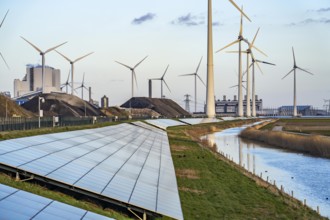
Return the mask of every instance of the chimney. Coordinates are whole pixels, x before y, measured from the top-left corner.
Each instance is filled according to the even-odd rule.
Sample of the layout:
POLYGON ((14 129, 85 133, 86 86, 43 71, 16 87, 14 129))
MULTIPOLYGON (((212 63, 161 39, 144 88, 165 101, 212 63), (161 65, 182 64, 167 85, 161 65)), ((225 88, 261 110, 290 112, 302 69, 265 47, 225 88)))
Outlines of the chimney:
POLYGON ((237 101, 237 97, 238 96, 234 95, 234 101, 237 101))
POLYGON ((223 95, 223 101, 226 101, 226 95, 223 95))
POLYGON ((247 100, 247 95, 245 95, 244 98, 244 100, 247 100))
POLYGON ((149 92, 149 98, 152 98, 152 81, 153 80, 149 79, 149 84, 148 82, 149 88, 148 86, 149 92))
POLYGON ((258 100, 258 95, 255 95, 255 100, 258 100))
POLYGON ((92 103, 91 92, 92 94, 91 90, 91 87, 89 87, 89 102, 92 103))

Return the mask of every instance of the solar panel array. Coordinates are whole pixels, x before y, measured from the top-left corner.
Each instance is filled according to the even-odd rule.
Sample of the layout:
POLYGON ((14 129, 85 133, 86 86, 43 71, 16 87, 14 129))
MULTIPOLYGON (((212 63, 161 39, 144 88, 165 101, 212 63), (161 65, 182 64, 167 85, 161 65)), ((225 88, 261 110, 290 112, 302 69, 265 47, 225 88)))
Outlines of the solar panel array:
POLYGON ((0 142, 0 163, 7 166, 39 175, 97 194, 154 212, 178 219, 183 219, 175 173, 166 132, 156 128, 150 129, 130 124, 121 124, 115 126, 43 135, 9 140, 0 142))
POLYGON ((20 190, 0 184, 0 219, 13 219, 17 220, 24 219, 38 219, 42 220, 46 219, 50 220, 57 220, 68 219, 72 220, 76 219, 87 220, 108 220, 113 219, 104 216, 75 207, 59 202, 46 198, 24 191, 20 190))
POLYGON ((181 121, 188 124, 192 125, 201 124, 210 123, 221 122, 221 120, 214 118, 183 118, 185 119, 180 119, 180 121, 181 121))
POLYGON ((170 119, 154 119, 150 120, 145 120, 146 122, 162 129, 166 130, 167 127, 176 126, 186 125, 186 124, 179 121, 174 120, 170 119))

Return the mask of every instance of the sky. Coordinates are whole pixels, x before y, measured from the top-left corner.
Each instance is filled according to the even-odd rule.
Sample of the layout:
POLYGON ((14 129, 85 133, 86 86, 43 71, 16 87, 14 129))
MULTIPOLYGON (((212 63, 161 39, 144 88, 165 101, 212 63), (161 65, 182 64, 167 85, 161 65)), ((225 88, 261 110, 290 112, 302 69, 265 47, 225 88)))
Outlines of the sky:
MULTIPOLYGON (((111 106, 121 105, 131 97, 131 71, 115 62, 116 60, 132 67, 146 56, 149 56, 136 69, 138 87, 134 96, 148 97, 148 78, 161 78, 168 64, 169 66, 165 79, 171 91, 164 87, 164 95, 184 107, 185 94, 191 95, 190 99, 194 100, 194 78, 178 76, 195 72, 199 60, 203 57, 198 74, 206 83, 207 25, 207 0, 142 0, 138 1, 128 0, 93 0, 52 1, 36 0, 1 0, 0 9, 0 19, 10 10, 0 30, 0 51, 7 61, 10 69, 0 59, 0 91, 9 91, 13 94, 13 79, 22 79, 26 72, 26 64, 41 64, 41 57, 38 52, 19 37, 22 36, 44 50, 66 41, 58 50, 72 60, 91 52, 95 53, 75 63, 75 76, 76 88, 81 84, 83 73, 85 73, 85 84, 92 87, 92 98, 98 101, 104 95, 108 96, 111 106)), ((329 60, 330 44, 330 0, 265 0, 236 0, 237 5, 243 5, 245 13, 251 18, 252 22, 244 21, 243 36, 251 41, 260 26, 260 30, 255 45, 269 56, 266 57, 255 50, 254 54, 257 59, 277 64, 275 66, 261 65, 263 74, 256 70, 256 94, 263 99, 263 107, 276 107, 293 104, 293 74, 281 80, 293 67, 292 47, 294 47, 298 66, 312 72, 313 76, 303 72, 297 71, 297 105, 311 105, 322 108, 324 104, 324 99, 330 99, 330 64, 329 60)), ((238 38, 240 15, 228 0, 213 0, 213 44, 214 52, 238 38)), ((224 94, 231 100, 238 90, 230 87, 237 84, 238 55, 224 52, 214 53, 215 97, 221 100, 224 94)), ((54 51, 46 54, 46 64, 61 70, 61 83, 65 82, 71 65, 54 51)), ((202 83, 197 82, 197 110, 202 110, 206 99, 206 89, 202 83)), ((160 97, 160 81, 153 81, 153 97, 160 97)), ((239 46, 232 46, 229 50, 237 50, 239 46)), ((193 109, 194 103, 190 102, 190 109, 193 109)), ((246 56, 242 66, 246 67, 246 56)))

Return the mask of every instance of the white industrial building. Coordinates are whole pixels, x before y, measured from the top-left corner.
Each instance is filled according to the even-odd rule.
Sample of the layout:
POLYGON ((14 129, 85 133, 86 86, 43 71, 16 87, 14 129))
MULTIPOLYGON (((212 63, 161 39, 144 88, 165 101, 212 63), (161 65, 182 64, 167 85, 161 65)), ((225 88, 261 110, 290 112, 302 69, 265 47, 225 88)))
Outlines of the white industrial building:
MULTIPOLYGON (((22 80, 16 79, 14 81, 14 97, 18 97, 35 91, 41 91, 42 87, 42 66, 40 65, 32 65, 30 64, 26 66, 26 74, 23 78, 22 80)), ((44 90, 43 88, 44 93, 59 92, 61 91, 60 86, 60 70, 58 69, 52 68, 54 67, 45 66, 44 79, 44 90)))

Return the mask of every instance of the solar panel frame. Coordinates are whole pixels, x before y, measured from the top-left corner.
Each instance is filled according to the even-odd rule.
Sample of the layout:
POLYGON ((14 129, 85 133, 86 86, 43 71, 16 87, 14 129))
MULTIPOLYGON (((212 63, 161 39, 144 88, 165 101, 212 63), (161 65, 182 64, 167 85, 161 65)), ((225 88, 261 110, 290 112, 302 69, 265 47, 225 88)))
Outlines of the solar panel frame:
POLYGON ((113 219, 105 216, 104 216, 85 210, 53 200, 40 196, 21 190, 16 189, 2 184, 0 184, 0 219, 31 219, 35 220, 42 219, 50 219, 54 220, 59 219, 78 219, 87 220, 91 219, 96 220, 108 220, 113 219))

